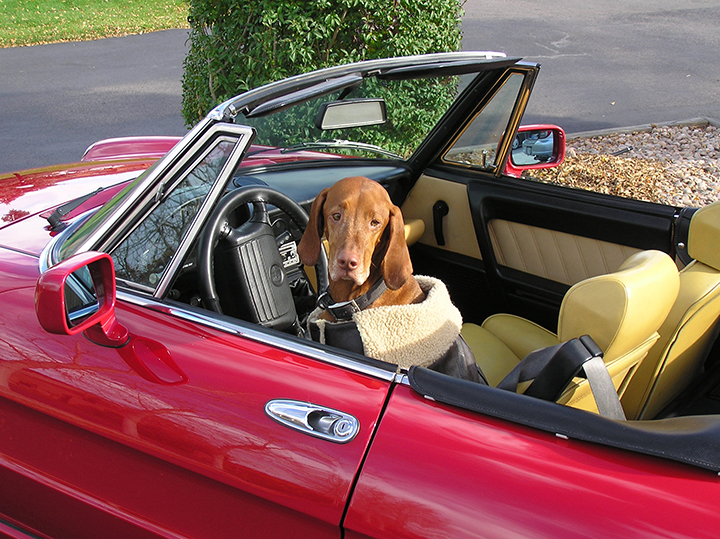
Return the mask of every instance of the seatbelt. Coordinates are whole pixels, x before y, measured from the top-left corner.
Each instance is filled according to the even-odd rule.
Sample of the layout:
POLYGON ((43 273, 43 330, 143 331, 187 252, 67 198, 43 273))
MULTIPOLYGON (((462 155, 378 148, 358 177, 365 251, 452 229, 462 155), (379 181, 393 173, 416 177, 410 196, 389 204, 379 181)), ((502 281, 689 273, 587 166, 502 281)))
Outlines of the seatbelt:
POLYGON ((595 356, 586 362, 582 366, 594 397, 600 414, 611 419, 622 420, 626 420, 618 395, 602 357, 595 356))
POLYGON ((559 398, 574 376, 583 376, 587 378, 600 414, 611 419, 626 420, 615 388, 602 358, 603 352, 588 334, 560 344, 531 352, 498 384, 497 388, 515 392, 519 383, 534 380, 523 394, 554 402, 559 398))

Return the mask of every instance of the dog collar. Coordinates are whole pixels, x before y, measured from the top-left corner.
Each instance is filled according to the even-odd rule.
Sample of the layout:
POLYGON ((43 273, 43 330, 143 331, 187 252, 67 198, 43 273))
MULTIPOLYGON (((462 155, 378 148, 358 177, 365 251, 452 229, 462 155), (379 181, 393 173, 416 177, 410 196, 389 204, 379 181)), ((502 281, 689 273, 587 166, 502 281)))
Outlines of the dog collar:
POLYGON ((354 299, 348 301, 335 303, 327 290, 318 297, 318 306, 330 312, 336 320, 340 321, 351 320, 354 314, 363 310, 376 301, 387 289, 384 279, 379 279, 366 293, 354 299))

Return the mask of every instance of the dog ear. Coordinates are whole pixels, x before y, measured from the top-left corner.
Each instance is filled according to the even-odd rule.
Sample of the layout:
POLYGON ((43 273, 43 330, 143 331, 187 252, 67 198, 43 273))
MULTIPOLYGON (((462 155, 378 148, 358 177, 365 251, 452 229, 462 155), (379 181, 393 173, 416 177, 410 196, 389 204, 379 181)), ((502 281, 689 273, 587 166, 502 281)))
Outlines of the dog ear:
POLYGON ((327 194, 328 189, 324 189, 314 200, 310 211, 308 224, 297 247, 297 253, 302 263, 307 266, 314 266, 319 259, 321 246, 321 239, 324 234, 324 220, 323 209, 327 194))
POLYGON ((390 212, 390 218, 386 229, 387 239, 387 246, 382 263, 382 269, 383 277, 388 288, 392 290, 398 289, 409 279, 412 274, 413 269, 405 237, 404 223, 401 211, 397 206, 392 206, 390 212))

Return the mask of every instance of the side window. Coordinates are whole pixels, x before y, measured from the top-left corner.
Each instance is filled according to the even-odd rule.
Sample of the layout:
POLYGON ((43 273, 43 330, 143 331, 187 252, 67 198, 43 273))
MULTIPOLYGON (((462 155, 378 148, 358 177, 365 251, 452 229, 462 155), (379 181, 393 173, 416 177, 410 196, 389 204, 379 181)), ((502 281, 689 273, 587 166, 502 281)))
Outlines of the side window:
POLYGON ((524 81, 524 75, 515 72, 505 82, 492 99, 473 120, 443 158, 446 162, 477 166, 486 169, 492 169, 497 166, 496 157, 497 149, 505 133, 519 93, 524 81))
POLYGON ((124 280, 154 288, 176 251, 182 239, 229 158, 236 141, 232 140, 220 140, 200 159, 190 171, 135 229, 119 244, 112 254, 117 276, 124 280))

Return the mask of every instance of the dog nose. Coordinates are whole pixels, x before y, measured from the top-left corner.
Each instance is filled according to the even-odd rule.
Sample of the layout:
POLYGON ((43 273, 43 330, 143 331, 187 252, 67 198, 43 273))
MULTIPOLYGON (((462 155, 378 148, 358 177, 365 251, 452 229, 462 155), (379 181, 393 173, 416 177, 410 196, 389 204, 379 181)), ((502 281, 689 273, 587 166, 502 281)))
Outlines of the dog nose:
POLYGON ((342 269, 349 270, 353 270, 357 268, 359 263, 357 255, 347 252, 343 252, 338 255, 337 260, 338 264, 342 269))

